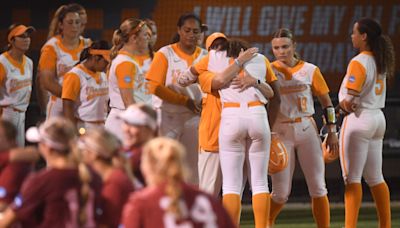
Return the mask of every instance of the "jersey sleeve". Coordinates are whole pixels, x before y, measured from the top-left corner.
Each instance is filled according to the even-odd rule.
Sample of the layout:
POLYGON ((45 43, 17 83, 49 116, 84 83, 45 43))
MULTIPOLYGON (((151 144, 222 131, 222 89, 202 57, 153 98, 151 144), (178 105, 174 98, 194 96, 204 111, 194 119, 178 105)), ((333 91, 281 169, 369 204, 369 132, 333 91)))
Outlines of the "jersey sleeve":
POLYGON ((1 169, 7 165, 9 161, 10 157, 10 152, 8 151, 6 152, 0 152, 0 169, 1 169))
POLYGON ((79 76, 74 73, 70 72, 65 75, 64 78, 62 89, 62 99, 68 99, 74 101, 76 101, 78 98, 80 93, 80 89, 81 85, 80 84, 80 80, 79 76))
POLYGON ((206 56, 202 58, 199 62, 194 65, 193 66, 198 73, 200 74, 208 70, 209 56, 210 55, 206 55, 206 56))
POLYGON ((329 93, 329 89, 318 67, 314 70, 311 88, 312 88, 312 92, 314 96, 320 96, 329 93))
POLYGON ((116 77, 117 79, 118 87, 122 89, 133 89, 134 87, 134 82, 135 76, 137 71, 136 66, 134 63, 126 61, 127 62, 123 62, 118 65, 115 70, 116 77))
POLYGON ((215 74, 211 72, 207 71, 204 72, 200 74, 198 79, 201 89, 204 93, 212 93, 212 81, 215 76, 215 74))
POLYGON ((5 202, 3 203, 9 204, 13 201, 15 197, 18 193, 25 177, 29 174, 31 166, 29 162, 12 162, 7 165, 1 172, 0 177, 0 188, 4 191, 2 195, 0 197, 0 202, 5 202))
POLYGON ((43 47, 41 51, 41 56, 40 54, 38 69, 41 70, 47 70, 54 71, 56 70, 57 56, 55 51, 53 47, 48 45, 47 45, 43 47))
POLYGON ((266 82, 270 84, 271 83, 277 80, 277 78, 275 74, 272 69, 272 67, 270 61, 266 58, 265 57, 266 71, 266 79, 265 77, 266 82))
POLYGON ((149 70, 146 75, 147 87, 150 93, 155 95, 164 100, 171 103, 181 105, 185 105, 188 99, 188 97, 178 93, 169 88, 165 86, 167 70, 168 70, 168 62, 165 56, 161 52, 157 52, 155 55, 152 63, 149 70))
POLYGON ((6 79, 6 72, 4 67, 3 64, 0 63, 0 86, 3 85, 6 79))
POLYGON ((355 60, 352 60, 349 65, 347 70, 346 77, 348 77, 346 85, 345 85, 347 89, 351 89, 357 91, 357 92, 361 92, 362 86, 364 85, 366 78, 366 70, 364 66, 359 62, 355 60))

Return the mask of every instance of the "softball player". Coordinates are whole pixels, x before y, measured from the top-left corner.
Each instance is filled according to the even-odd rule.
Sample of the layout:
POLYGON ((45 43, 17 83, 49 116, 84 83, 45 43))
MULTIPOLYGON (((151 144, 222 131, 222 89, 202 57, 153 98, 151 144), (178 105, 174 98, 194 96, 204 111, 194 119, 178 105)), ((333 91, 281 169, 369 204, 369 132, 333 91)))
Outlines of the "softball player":
POLYGON ((111 60, 112 62, 109 71, 109 88, 110 104, 111 110, 107 118, 105 126, 108 130, 114 134, 123 142, 124 137, 121 128, 122 121, 117 117, 119 113, 126 109, 130 105, 136 102, 134 94, 136 92, 135 81, 142 75, 140 66, 135 60, 134 55, 139 54, 139 50, 143 50, 148 47, 149 35, 149 30, 145 22, 137 19, 129 18, 124 21, 114 33, 113 38, 113 46, 111 50, 111 60))
POLYGON ((158 227, 162 228, 175 227, 213 227, 228 228, 235 227, 226 212, 218 201, 210 196, 185 183, 186 166, 185 159, 185 150, 183 145, 172 139, 166 138, 157 138, 148 142, 145 146, 143 152, 143 160, 141 167, 143 173, 149 186, 141 191, 132 194, 124 209, 122 221, 124 227, 129 228, 143 227, 142 228, 158 227))
POLYGON ((82 157, 84 162, 89 165, 99 174, 103 181, 102 192, 102 201, 104 210, 102 214, 100 224, 107 227, 113 228, 117 228, 121 220, 122 210, 124 205, 128 199, 130 194, 134 189, 133 184, 127 172, 131 172, 131 170, 125 170, 120 167, 113 165, 113 159, 120 159, 120 153, 121 143, 113 134, 103 129, 91 129, 81 136, 78 142, 78 146, 81 150, 82 157))
POLYGON ((28 139, 39 143, 39 149, 41 154, 46 160, 47 168, 35 174, 29 176, 24 183, 19 197, 7 208, 0 220, 0 227, 6 227, 11 226, 14 221, 19 221, 23 227, 96 227, 96 212, 102 211, 98 206, 101 185, 101 181, 89 173, 85 166, 80 165, 79 169, 71 159, 73 148, 76 144, 76 129, 70 121, 59 117, 50 119, 40 126, 38 130, 30 129, 30 133, 28 139))
POLYGON ((201 104, 202 95, 198 83, 184 88, 177 84, 177 77, 193 64, 199 61, 207 52, 203 49, 197 47, 197 41, 199 37, 201 21, 195 14, 184 14, 179 19, 177 24, 178 28, 179 41, 161 48, 155 55, 149 71, 146 76, 148 83, 150 93, 154 94, 153 106, 157 109, 159 121, 159 131, 160 135, 167 136, 178 140, 184 144, 188 152, 188 160, 191 168, 193 168, 190 180, 193 184, 198 184, 198 171, 197 167, 198 157, 198 135, 197 131, 199 120, 198 109, 201 104))
POLYGON ((280 29, 273 34, 272 44, 272 48, 276 61, 272 63, 272 67, 277 77, 280 88, 280 108, 275 110, 277 112, 277 118, 274 125, 272 126, 272 130, 277 133, 286 148, 288 155, 288 167, 282 171, 271 175, 272 183, 272 196, 269 222, 269 226, 273 226, 277 216, 288 199, 291 189, 291 185, 293 174, 295 167, 295 153, 296 153, 307 183, 309 193, 312 198, 312 209, 314 218, 318 227, 330 227, 330 212, 324 173, 325 164, 323 160, 321 142, 312 116, 314 112, 313 96, 317 96, 324 110, 325 117, 328 121, 329 130, 327 143, 333 153, 338 153, 338 142, 336 134, 336 122, 333 108, 329 95, 329 90, 323 77, 319 69, 315 65, 303 61, 298 58, 295 53, 296 44, 290 30, 286 29, 280 29))
POLYGON ((343 119, 340 138, 340 157, 342 172, 345 184, 345 227, 356 227, 360 205, 362 200, 362 193, 361 178, 364 178, 370 189, 375 202, 379 221, 379 227, 391 227, 390 194, 382 173, 382 153, 383 139, 386 127, 385 118, 381 109, 385 107, 386 87, 386 78, 394 76, 394 53, 393 46, 389 38, 382 34, 381 26, 371 18, 364 18, 357 21, 354 25, 351 37, 354 48, 359 49, 360 53, 351 60, 339 92, 340 107, 349 114, 343 119))
POLYGON ((32 27, 27 27, 24 25, 13 24, 10 28, 7 36, 8 44, 8 50, 0 55, 0 114, 2 119, 8 120, 14 124, 18 131, 17 140, 19 146, 25 146, 25 113, 29 104, 32 87, 33 64, 31 59, 24 55, 29 48, 31 43, 30 34, 35 29, 32 27))
POLYGON ((42 88, 50 92, 51 96, 48 102, 46 114, 47 118, 54 116, 59 116, 63 113, 61 100, 63 76, 67 72, 79 61, 80 54, 82 50, 90 45, 90 40, 81 37, 81 19, 75 6, 66 5, 59 8, 54 16, 58 23, 58 29, 55 34, 61 36, 57 36, 48 40, 41 50, 38 69, 39 73, 39 88, 42 88))
POLYGON ((64 116, 75 123, 77 123, 78 129, 104 126, 107 111, 108 95, 108 82, 105 73, 103 72, 109 63, 110 59, 110 53, 108 43, 105 41, 97 41, 90 44, 92 45, 82 51, 79 64, 65 74, 64 78, 62 94, 64 116))
POLYGON ((132 171, 136 179, 140 183, 136 183, 135 187, 141 187, 145 186, 145 182, 142 174, 140 170, 140 166, 142 158, 142 148, 144 144, 153 138, 157 135, 157 115, 155 110, 151 107, 147 105, 142 103, 138 103, 129 106, 125 111, 120 113, 119 117, 123 122, 122 126, 122 130, 124 134, 124 144, 126 148, 125 153, 126 157, 129 159, 132 171))

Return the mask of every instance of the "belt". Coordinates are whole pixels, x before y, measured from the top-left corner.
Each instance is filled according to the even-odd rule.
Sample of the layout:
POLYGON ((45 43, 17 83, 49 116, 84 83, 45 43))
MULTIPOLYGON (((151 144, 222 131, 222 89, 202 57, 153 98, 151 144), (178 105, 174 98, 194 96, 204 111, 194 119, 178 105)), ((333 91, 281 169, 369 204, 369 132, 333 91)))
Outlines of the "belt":
MULTIPOLYGON (((223 108, 231 108, 233 107, 238 108, 242 105, 240 103, 230 102, 223 102, 223 108)), ((265 104, 259 101, 250 101, 252 102, 248 102, 247 105, 249 107, 259 106, 263 106, 265 104)))
POLYGON ((0 108, 9 108, 16 112, 22 113, 26 111, 24 111, 20 110, 13 107, 7 106, 1 106, 0 108))
POLYGON ((310 116, 306 116, 308 117, 298 117, 293 119, 282 121, 280 122, 283 123, 298 123, 302 122, 303 119, 307 118, 307 119, 312 117, 310 116))
POLYGON ((86 123, 95 124, 105 124, 105 121, 104 120, 90 121, 86 121, 79 119, 77 119, 77 121, 86 123))

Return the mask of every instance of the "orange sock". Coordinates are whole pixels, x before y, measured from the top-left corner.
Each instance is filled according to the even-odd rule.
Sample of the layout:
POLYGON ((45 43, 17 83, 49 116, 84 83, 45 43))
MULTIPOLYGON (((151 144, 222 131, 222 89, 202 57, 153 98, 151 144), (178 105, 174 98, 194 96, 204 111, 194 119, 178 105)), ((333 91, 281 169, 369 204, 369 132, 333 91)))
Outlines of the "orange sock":
POLYGON ((226 194, 224 195, 223 196, 223 205, 225 209, 226 209, 232 220, 234 224, 239 225, 240 219, 241 208, 241 204, 240 195, 236 194, 226 194))
POLYGON ((282 209, 284 205, 284 204, 277 203, 273 200, 271 198, 270 203, 270 212, 269 216, 268 227, 273 227, 274 224, 277 217, 282 209))
POLYGON ((357 226, 357 222, 358 218, 359 210, 361 204, 362 198, 362 188, 361 183, 350 183, 345 186, 345 227, 348 228, 353 228, 357 226))
POLYGON ((327 196, 326 195, 321 197, 316 198, 312 198, 312 208, 313 216, 318 228, 326 228, 330 227, 330 214, 329 201, 327 196))
POLYGON ((253 215, 254 213, 255 227, 258 228, 265 228, 267 225, 269 215, 270 205, 270 194, 268 193, 261 193, 259 194, 253 195, 252 199, 253 215))
POLYGON ((370 187, 371 192, 376 205, 377 213, 379 221, 380 226, 378 227, 383 228, 390 228, 391 226, 391 220, 390 199, 390 195, 388 187, 386 183, 387 182, 384 182, 377 185, 370 187))

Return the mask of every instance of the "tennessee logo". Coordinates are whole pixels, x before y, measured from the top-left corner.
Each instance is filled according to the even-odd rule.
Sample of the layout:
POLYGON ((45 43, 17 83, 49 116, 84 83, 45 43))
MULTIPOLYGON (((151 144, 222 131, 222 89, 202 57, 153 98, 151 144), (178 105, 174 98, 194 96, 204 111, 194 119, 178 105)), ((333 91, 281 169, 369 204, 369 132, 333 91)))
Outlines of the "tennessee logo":
POLYGON ((124 82, 129 83, 132 81, 132 78, 128 75, 124 77, 124 82))

